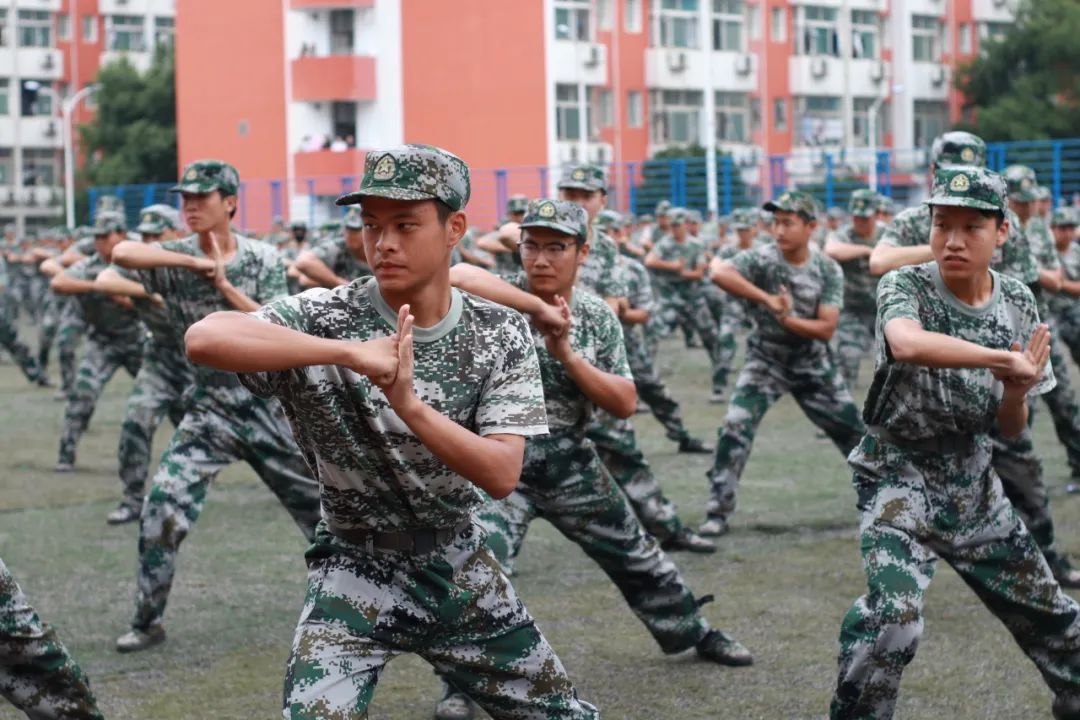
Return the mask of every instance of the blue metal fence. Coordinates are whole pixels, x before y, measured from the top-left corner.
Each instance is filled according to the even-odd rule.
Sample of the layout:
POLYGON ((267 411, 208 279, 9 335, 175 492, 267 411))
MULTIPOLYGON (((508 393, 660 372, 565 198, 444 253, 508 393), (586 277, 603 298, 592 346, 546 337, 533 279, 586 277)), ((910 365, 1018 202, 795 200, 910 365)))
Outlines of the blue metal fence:
MULTIPOLYGON (((907 150, 827 149, 802 150, 788 155, 735 157, 721 154, 717 159, 717 206, 723 215, 742 205, 756 205, 790 188, 812 192, 827 207, 846 205, 851 191, 867 186, 875 172, 879 191, 905 206, 924 198, 927 186, 928 149, 907 150)), ((313 226, 340 216, 343 210, 333 204, 334 197, 352 190, 360 180, 357 176, 320 177, 285 179, 246 180, 240 185, 237 227, 266 232, 275 217, 302 220, 313 226)), ((660 200, 667 200, 678 206, 707 211, 706 160, 702 157, 643 161, 609 166, 609 207, 640 214, 652 211, 660 200)), ((1080 194, 1080 139, 994 143, 988 147, 988 166, 999 171, 1009 164, 1027 164, 1036 171, 1040 183, 1050 188, 1057 204, 1071 201, 1074 194, 1080 194)), ((536 198, 552 194, 560 169, 548 167, 510 167, 472 170, 472 198, 469 205, 469 217, 474 224, 487 227, 501 218, 509 196, 518 192, 536 198)), ((169 184, 93 187, 88 191, 91 209, 103 193, 119 196, 132 223, 142 207, 158 202, 179 203, 179 198, 167 192, 169 184)))

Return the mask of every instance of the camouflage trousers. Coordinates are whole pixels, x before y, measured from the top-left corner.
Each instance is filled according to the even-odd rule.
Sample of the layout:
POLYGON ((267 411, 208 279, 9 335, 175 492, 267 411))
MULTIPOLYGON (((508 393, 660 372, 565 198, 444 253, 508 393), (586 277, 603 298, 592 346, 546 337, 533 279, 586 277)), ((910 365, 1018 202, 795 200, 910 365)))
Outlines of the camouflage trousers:
POLYGON ((828 349, 824 344, 807 342, 792 346, 766 345, 753 336, 749 339, 746 361, 738 377, 723 426, 718 431, 718 440, 713 467, 708 474, 712 494, 706 508, 709 517, 727 517, 735 511, 738 485, 750 453, 757 428, 768 409, 785 394, 791 393, 807 418, 826 433, 845 457, 858 442, 865 429, 848 388, 834 366, 828 349))
POLYGON ((633 380, 640 400, 647 404, 654 417, 664 426, 667 438, 676 441, 680 441, 690 436, 682 420, 680 405, 671 394, 656 369, 651 355, 645 342, 631 329, 624 328, 624 340, 633 380))
POLYGON ((443 678, 474 699, 495 719, 570 720, 599 718, 596 709, 579 699, 566 671, 485 544, 481 530, 474 524, 459 533, 451 543, 422 556, 374 549, 371 553, 333 536, 322 524, 306 556, 309 570, 307 595, 296 631, 285 679, 283 717, 292 720, 349 720, 365 718, 380 674, 390 660, 404 653, 415 653, 430 663, 443 678))
POLYGON ((62 391, 69 394, 74 386, 78 364, 78 351, 80 342, 86 331, 86 323, 76 302, 69 302, 61 308, 58 332, 57 347, 62 391))
POLYGON ((107 344, 102 340, 90 337, 87 342, 83 357, 80 363, 75 383, 67 397, 58 453, 58 463, 75 464, 78 443, 89 424, 99 398, 105 386, 119 369, 123 368, 134 377, 138 372, 142 358, 142 347, 131 343, 107 344))
POLYGON ((13 309, 13 300, 6 289, 0 289, 0 347, 8 353, 29 381, 36 382, 42 377, 42 372, 30 349, 19 339, 13 309))
POLYGON ((1067 347, 1074 363, 1080 365, 1080 322, 1076 322, 1057 319, 1057 326, 1061 342, 1067 347))
POLYGON ((124 503, 136 509, 141 508, 150 459, 153 437, 162 420, 167 416, 175 427, 179 426, 185 411, 185 391, 194 381, 193 371, 183 354, 183 348, 163 347, 152 341, 147 345, 142 365, 135 378, 134 386, 127 403, 125 415, 121 427, 118 451, 119 475, 123 489, 124 503))
POLYGON ((709 627, 700 614, 698 604, 672 560, 661 550, 656 539, 647 533, 624 495, 609 474, 589 441, 563 435, 528 439, 521 479, 516 490, 509 497, 492 502, 477 514, 478 521, 489 535, 488 544, 501 564, 518 555, 531 520, 538 517, 546 519, 594 560, 615 584, 637 617, 641 620, 665 653, 677 653, 695 646, 705 635, 709 627))
MULTIPOLYGON (((1066 357, 1062 346, 1061 335, 1055 322, 1051 321, 1050 326, 1052 337, 1050 351, 1050 363, 1055 368, 1061 368, 1061 372, 1054 372, 1058 382, 1055 387, 1041 396, 1050 413, 1057 437, 1065 449, 1068 463, 1073 475, 1080 477, 1080 408, 1071 384, 1066 357)), ((1034 420, 1034 411, 1028 418, 1034 420)), ((1032 405, 1032 412, 1036 406, 1032 405)))
POLYGON ((904 667, 913 659, 922 632, 924 596, 939 557, 948 562, 1006 627, 1042 674, 1052 692, 1071 699, 1080 696, 1080 607, 1060 589, 1037 545, 1007 499, 990 464, 991 448, 985 439, 974 442, 970 450, 954 453, 926 452, 898 448, 868 434, 850 457, 861 516, 861 549, 867 580, 867 594, 858 599, 846 614, 840 632, 839 678, 831 709, 832 720, 864 719, 886 720, 892 717, 904 667))
POLYGON ((141 513, 135 616, 131 625, 140 631, 161 622, 175 573, 176 560, 180 545, 200 515, 211 483, 220 471, 234 462, 242 460, 248 463, 286 508, 307 539, 311 539, 320 516, 319 489, 296 445, 280 405, 256 397, 240 386, 209 388, 197 384, 190 393, 187 411, 161 458, 141 513))
POLYGON ((858 378, 860 365, 863 359, 870 356, 874 348, 875 336, 876 309, 845 309, 840 314, 835 334, 836 356, 841 374, 849 388, 854 388, 858 378))
POLYGON ((0 558, 0 694, 34 720, 101 720, 102 716, 98 709, 87 679, 52 628, 42 623, 4 563, 0 558))
POLYGON ((704 296, 699 292, 672 292, 662 298, 660 315, 665 327, 672 327, 676 324, 682 324, 698 334, 709 356, 712 369, 712 391, 717 392, 721 391, 726 383, 726 373, 721 364, 721 358, 718 325, 711 314, 704 296))
POLYGON ((719 349, 718 373, 714 386, 719 383, 721 391, 726 388, 734 362, 737 349, 737 336, 740 331, 745 331, 751 327, 747 317, 745 301, 734 297, 728 297, 723 316, 719 328, 719 349))

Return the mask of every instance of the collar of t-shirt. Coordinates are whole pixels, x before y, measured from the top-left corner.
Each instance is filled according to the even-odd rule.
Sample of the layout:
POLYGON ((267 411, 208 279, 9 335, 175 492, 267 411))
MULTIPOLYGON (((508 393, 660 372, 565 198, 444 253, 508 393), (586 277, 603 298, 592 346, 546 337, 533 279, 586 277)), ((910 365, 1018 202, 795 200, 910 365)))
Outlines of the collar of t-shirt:
POLYGON ((937 292, 950 306, 962 313, 973 316, 982 316, 987 314, 995 307, 1000 295, 1000 278, 997 272, 990 270, 993 287, 990 299, 981 305, 973 306, 964 302, 954 295, 944 282, 937 263, 932 262, 932 275, 937 292))
MULTIPOLYGON (((414 341, 422 343, 433 342, 442 338, 454 329, 458 323, 462 314, 463 302, 461 294, 457 288, 451 288, 451 304, 448 312, 437 324, 425 328, 414 325, 413 332, 414 341)), ((390 327, 396 329, 398 313, 384 300, 376 280, 372 279, 365 285, 370 301, 377 312, 390 327)))

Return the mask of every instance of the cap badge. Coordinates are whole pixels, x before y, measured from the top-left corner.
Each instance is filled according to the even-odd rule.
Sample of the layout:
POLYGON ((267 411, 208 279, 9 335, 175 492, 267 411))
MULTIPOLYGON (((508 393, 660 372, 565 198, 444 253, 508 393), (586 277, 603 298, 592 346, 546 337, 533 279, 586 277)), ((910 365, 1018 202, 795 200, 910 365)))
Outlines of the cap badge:
POLYGON ((372 174, 373 179, 377 181, 383 182, 391 180, 397 173, 397 165, 396 161, 392 155, 386 154, 377 163, 374 168, 372 174))
POLYGON ((954 176, 950 182, 949 187, 950 191, 960 193, 966 193, 970 188, 970 181, 967 175, 961 173, 954 176))
POLYGON ((556 209, 554 205, 550 203, 544 203, 538 210, 538 216, 545 219, 550 219, 555 217, 556 213, 556 209))

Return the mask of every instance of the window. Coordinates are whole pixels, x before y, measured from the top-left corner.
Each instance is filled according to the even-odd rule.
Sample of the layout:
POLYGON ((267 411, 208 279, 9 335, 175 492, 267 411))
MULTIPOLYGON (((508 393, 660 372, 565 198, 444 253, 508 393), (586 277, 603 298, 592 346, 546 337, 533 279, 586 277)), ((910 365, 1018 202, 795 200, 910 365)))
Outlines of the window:
POLYGON ((742 143, 749 142, 750 136, 749 128, 750 124, 750 117, 748 97, 744 94, 717 91, 715 95, 716 131, 716 138, 717 142, 742 143))
POLYGON ((49 11, 23 10, 18 10, 17 16, 18 26, 18 46, 23 47, 51 47, 52 43, 51 39, 52 27, 51 19, 49 11))
POLYGON ((329 14, 330 22, 330 55, 350 55, 354 53, 354 33, 355 15, 352 9, 344 10, 331 10, 329 14))
POLYGON ((754 4, 746 7, 746 20, 750 39, 755 40, 760 40, 761 36, 760 6, 754 4))
POLYGON ((923 62, 936 62, 940 61, 942 45, 943 25, 937 17, 914 15, 912 19, 912 45, 913 60, 923 62))
POLYGON ((591 0, 555 0, 555 31, 557 39, 589 42, 592 37, 590 12, 591 0))
POLYGON ((53 95, 46 90, 51 88, 49 81, 29 79, 21 80, 20 103, 21 117, 40 116, 49 116, 53 114, 53 95))
POLYGON ((160 46, 172 46, 173 44, 175 29, 175 23, 173 17, 163 17, 159 16, 154 18, 154 44, 160 46))
POLYGON ((844 142, 844 127, 841 98, 834 96, 803 96, 795 98, 795 111, 796 143, 811 146, 838 145, 844 142))
POLYGON ((607 89, 597 89, 597 101, 599 108, 598 115, 601 128, 608 128, 614 126, 614 104, 612 91, 607 89))
POLYGON ((332 139, 344 139, 351 147, 355 142, 355 137, 357 130, 357 117, 358 111, 356 102, 334 101, 332 105, 332 139), (354 142, 349 142, 350 137, 354 142))
POLYGON ((948 111, 946 103, 936 101, 914 100, 914 143, 916 147, 928 147, 936 137, 944 132, 948 126, 948 111))
POLYGON ((770 37, 773 42, 785 42, 787 38, 787 34, 786 15, 783 7, 772 7, 770 13, 771 17, 770 28, 770 37))
POLYGON ((132 15, 113 15, 106 18, 107 30, 107 49, 117 51, 146 51, 145 43, 144 16, 132 15))
POLYGON ((8 185, 12 183, 14 170, 12 149, 8 148, 0 148, 0 185, 8 185))
POLYGON ((0 8, 0 46, 8 46, 8 11, 6 7, 4 8, 0 8))
POLYGON ((9 115, 9 80, 3 77, 0 81, 0 115, 9 115))
POLYGON ((58 152, 52 149, 36 148, 24 148, 22 152, 23 156, 23 186, 54 186, 58 184, 58 152))
POLYGON ((777 131, 786 131, 787 125, 787 108, 785 99, 774 99, 773 106, 773 128, 777 131))
POLYGON ((652 45, 658 47, 685 48, 694 49, 698 48, 698 0, 653 0, 652 27, 652 45))
POLYGON ((984 22, 980 24, 980 37, 985 40, 1000 41, 1004 39, 1011 27, 1009 23, 997 22, 984 22))
MULTIPOLYGON (((876 98, 862 98, 856 97, 853 101, 853 141, 855 146, 867 147, 869 135, 868 112, 875 102, 876 98)), ((879 146, 883 144, 885 134, 888 132, 888 121, 890 114, 888 101, 884 101, 878 108, 876 119, 875 145, 879 146)))
POLYGON ((797 16, 796 35, 798 39, 796 52, 807 55, 839 57, 839 42, 837 29, 837 9, 833 8, 817 6, 801 6, 796 9, 797 16))
POLYGON ((643 96, 641 91, 629 91, 627 94, 627 123, 630 128, 639 128, 643 127, 643 96))
POLYGON ((95 16, 86 15, 82 17, 82 37, 85 42, 92 43, 96 43, 98 35, 97 20, 95 16))
POLYGON ((714 50, 739 52, 743 50, 742 34, 744 22, 744 11, 743 0, 712 0, 713 15, 712 24, 712 41, 714 50))
POLYGON ((642 32, 642 9, 641 0, 624 0, 624 27, 626 32, 642 32))
POLYGON ((677 90, 658 90, 651 93, 652 119, 652 141, 656 144, 700 144, 701 113, 703 105, 703 93, 699 91, 677 90))
POLYGON ((66 14, 59 14, 57 17, 57 36, 59 40, 67 41, 70 40, 71 31, 70 22, 70 15, 66 14))
POLYGON ((613 14, 614 10, 613 3, 616 0, 596 0, 597 18, 597 22, 598 30, 609 31, 613 29, 614 23, 613 14))
POLYGON ((579 103, 578 86, 567 84, 556 84, 556 124, 557 140, 574 141, 581 139, 581 123, 579 103))
POLYGON ((880 19, 876 11, 852 10, 852 58, 875 59, 880 56, 879 40, 881 32, 880 19))

